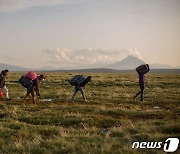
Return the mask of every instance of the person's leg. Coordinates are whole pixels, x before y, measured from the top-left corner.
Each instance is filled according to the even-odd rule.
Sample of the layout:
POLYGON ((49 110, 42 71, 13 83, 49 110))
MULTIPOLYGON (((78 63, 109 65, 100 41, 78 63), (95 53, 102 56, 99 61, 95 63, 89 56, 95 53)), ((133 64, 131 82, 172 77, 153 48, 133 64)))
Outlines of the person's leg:
MULTIPOLYGON (((136 99, 141 93, 141 91, 140 91, 133 96, 134 100, 136 100, 136 99)), ((140 82, 139 85, 140 87, 140 82)))
POLYGON ((79 90, 80 89, 76 86, 75 85, 74 93, 72 97, 72 102, 74 102, 74 99, 79 90))
POLYGON ((23 100, 23 103, 24 105, 27 98, 28 96, 29 98, 30 93, 32 96, 33 88, 33 87, 29 89, 27 89, 27 91, 26 95, 23 100))
POLYGON ((27 89, 27 93, 25 97, 24 98, 22 103, 25 104, 25 102, 30 93, 29 89, 28 91, 27 89))
POLYGON ((142 94, 142 89, 141 91, 142 87, 141 89, 141 83, 139 83, 140 91, 134 95, 133 94, 133 98, 135 101, 137 97, 141 94, 142 94))
POLYGON ((141 91, 139 91, 139 92, 133 95, 133 99, 136 100, 136 98, 140 95, 141 91))
POLYGON ((143 101, 143 97, 144 89, 144 82, 142 82, 141 84, 140 82, 141 95, 141 101, 143 101))
POLYGON ((81 93, 84 100, 84 101, 88 101, 87 100, 85 96, 85 93, 82 87, 79 87, 79 89, 81 93))
POLYGON ((5 93, 7 100, 11 100, 9 98, 8 89, 5 85, 2 89, 3 92, 5 93))
POLYGON ((141 93, 141 91, 140 91, 134 95, 136 96, 137 98, 141 93))
POLYGON ((35 93, 33 89, 31 91, 32 101, 33 99, 33 104, 36 104, 35 99, 35 93))

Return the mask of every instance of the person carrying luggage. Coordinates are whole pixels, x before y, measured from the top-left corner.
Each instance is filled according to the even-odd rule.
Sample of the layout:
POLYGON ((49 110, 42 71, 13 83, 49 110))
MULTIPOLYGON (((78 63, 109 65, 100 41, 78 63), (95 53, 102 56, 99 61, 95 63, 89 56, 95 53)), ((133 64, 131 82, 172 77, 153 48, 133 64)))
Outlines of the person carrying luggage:
POLYGON ((3 69, 0 75, 0 90, 1 88, 4 93, 5 93, 6 97, 6 101, 11 101, 11 99, 9 97, 8 89, 5 82, 7 82, 5 80, 7 75, 9 71, 6 69, 4 71, 3 69))
POLYGON ((140 65, 140 66, 136 68, 137 74, 138 72, 139 83, 140 91, 134 95, 133 94, 133 99, 136 100, 136 99, 140 94, 140 101, 143 102, 144 98, 143 100, 144 91, 145 83, 144 85, 145 79, 145 73, 148 73, 150 69, 149 70, 149 65, 147 64, 145 65, 140 65))
POLYGON ((85 91, 84 90, 87 83, 91 81, 91 76, 89 76, 86 78, 82 77, 84 76, 78 75, 74 77, 69 81, 71 85, 75 86, 74 93, 72 97, 72 100, 70 101, 74 102, 75 97, 78 92, 80 91, 82 95, 84 101, 87 102, 88 102, 88 101, 85 95, 85 91))
POLYGON ((42 75, 39 75, 36 79, 32 80, 32 85, 29 87, 27 88, 26 86, 27 90, 27 93, 23 100, 23 104, 25 104, 25 102, 28 96, 31 94, 31 95, 33 99, 33 103, 36 104, 35 100, 35 96, 40 96, 40 89, 39 91, 40 82, 45 79, 45 77, 42 73, 42 75))

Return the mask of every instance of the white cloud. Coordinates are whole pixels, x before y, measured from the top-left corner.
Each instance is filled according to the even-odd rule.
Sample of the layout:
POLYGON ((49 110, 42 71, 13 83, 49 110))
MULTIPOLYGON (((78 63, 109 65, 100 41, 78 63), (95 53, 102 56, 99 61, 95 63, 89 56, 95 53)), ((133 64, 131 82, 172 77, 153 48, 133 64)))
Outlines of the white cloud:
POLYGON ((57 5, 61 5, 77 2, 82 1, 80 0, 0 0, 0 12, 12 12, 26 9, 26 8, 42 6, 48 6, 57 5))
POLYGON ((63 62, 69 62, 70 60, 68 54, 68 52, 72 51, 71 50, 65 49, 61 49, 61 50, 58 48, 54 49, 49 49, 43 50, 43 53, 45 53, 49 55, 53 60, 63 62))
POLYGON ((136 57, 140 59, 142 59, 141 53, 136 49, 134 48, 132 48, 129 53, 129 55, 136 57))
POLYGON ((64 67, 89 67, 102 66, 120 61, 121 60, 127 56, 130 55, 140 58, 141 56, 139 52, 135 49, 128 49, 130 50, 124 49, 103 49, 105 48, 98 49, 94 49, 90 48, 73 50, 67 49, 61 49, 57 48, 55 49, 46 49, 42 51, 42 52, 46 54, 51 58, 51 62, 57 64, 59 64, 64 67))

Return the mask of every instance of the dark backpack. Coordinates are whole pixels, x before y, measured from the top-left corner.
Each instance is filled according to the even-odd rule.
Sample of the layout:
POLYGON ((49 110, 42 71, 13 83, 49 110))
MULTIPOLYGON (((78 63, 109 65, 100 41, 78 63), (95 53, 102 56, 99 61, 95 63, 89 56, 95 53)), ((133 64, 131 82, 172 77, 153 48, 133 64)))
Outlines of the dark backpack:
POLYGON ((33 81, 28 78, 25 76, 21 76, 21 78, 19 80, 20 84, 24 87, 28 89, 30 89, 33 85, 33 81))
POLYGON ((136 68, 137 73, 140 74, 144 74, 148 73, 150 69, 148 64, 144 64, 139 66, 136 68))
POLYGON ((80 86, 83 82, 84 81, 87 79, 82 75, 76 75, 71 79, 70 78, 69 82, 72 86, 76 86, 76 85, 80 86))

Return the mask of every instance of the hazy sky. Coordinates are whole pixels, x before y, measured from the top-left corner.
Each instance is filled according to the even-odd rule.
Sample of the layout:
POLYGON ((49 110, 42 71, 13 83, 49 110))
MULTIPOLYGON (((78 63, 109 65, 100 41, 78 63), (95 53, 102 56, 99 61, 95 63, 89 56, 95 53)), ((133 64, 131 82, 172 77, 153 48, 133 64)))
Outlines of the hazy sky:
POLYGON ((134 55, 141 58, 146 62, 151 64, 153 63, 166 64, 174 66, 180 65, 180 0, 0 0, 0 63, 12 64, 27 67, 32 67, 36 68, 45 66, 62 67, 90 66, 103 65, 119 61, 128 55, 134 55))

